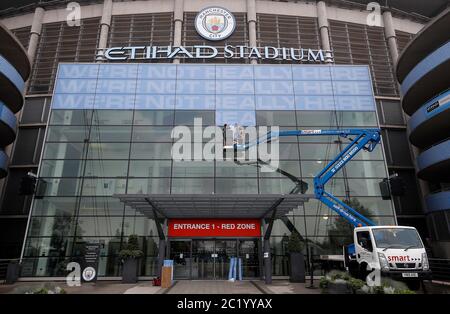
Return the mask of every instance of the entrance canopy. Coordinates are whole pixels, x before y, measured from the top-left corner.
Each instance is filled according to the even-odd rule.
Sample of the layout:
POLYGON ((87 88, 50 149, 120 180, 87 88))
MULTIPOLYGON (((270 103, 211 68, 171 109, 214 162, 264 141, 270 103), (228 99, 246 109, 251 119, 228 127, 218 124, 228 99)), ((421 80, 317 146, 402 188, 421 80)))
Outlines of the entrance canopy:
POLYGON ((276 209, 276 217, 281 217, 315 196, 303 194, 193 194, 116 194, 112 196, 120 199, 123 203, 150 218, 170 218, 258 218, 260 219, 272 216, 274 209, 276 209))

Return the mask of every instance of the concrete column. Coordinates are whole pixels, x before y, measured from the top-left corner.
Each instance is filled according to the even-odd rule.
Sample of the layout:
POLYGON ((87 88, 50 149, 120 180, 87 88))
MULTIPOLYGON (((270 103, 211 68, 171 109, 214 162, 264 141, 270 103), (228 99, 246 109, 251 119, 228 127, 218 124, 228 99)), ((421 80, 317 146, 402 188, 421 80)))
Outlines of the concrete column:
MULTIPOLYGON (((329 36, 329 27, 327 15, 327 9, 326 5, 324 1, 321 1, 317 2, 317 9, 318 23, 320 35, 321 47, 323 50, 327 51, 331 51, 331 48, 329 36)), ((333 62, 333 58, 331 53, 326 51, 325 55, 325 62, 333 62)))
MULTIPOLYGON (((182 29, 184 18, 184 0, 175 0, 174 5, 174 29, 173 42, 173 46, 181 46, 182 40, 182 29)), ((175 58, 172 63, 179 64, 180 62, 179 58, 175 58)))
POLYGON ((263 251, 264 261, 265 284, 271 284, 272 282, 272 262, 270 248, 270 240, 268 239, 264 239, 264 249, 263 251))
POLYGON ((30 35, 29 43, 27 52, 30 60, 31 65, 33 66, 33 63, 37 48, 42 28, 42 22, 45 11, 42 7, 37 7, 34 14, 31 28, 30 35))
POLYGON ((395 69, 398 59, 398 50, 396 36, 395 30, 393 24, 392 15, 390 11, 384 11, 383 14, 384 30, 385 36, 387 40, 390 53, 393 62, 393 66, 395 69))
MULTIPOLYGON (((110 25, 111 25, 112 8, 113 2, 112 4, 112 0, 104 0, 102 14, 100 25, 101 29, 100 30, 100 34, 97 47, 99 49, 104 49, 107 47, 107 43, 110 25)), ((101 62, 103 60, 99 59, 98 58, 97 62, 101 62)))
MULTIPOLYGON (((396 34, 395 29, 393 25, 392 15, 390 11, 386 10, 383 14, 384 31, 393 65, 395 70, 399 55, 396 34)), ((421 179, 417 179, 419 184, 419 188, 421 193, 421 205, 424 210, 426 206, 425 196, 429 194, 429 189, 427 183, 421 179)), ((417 170, 417 157, 420 153, 419 150, 410 143, 410 150, 412 159, 414 164, 417 170)), ((407 124, 410 118, 409 117, 403 111, 403 116, 407 124)))
POLYGON ((162 272, 162 268, 166 254, 166 240, 164 239, 160 239, 159 242, 158 261, 158 265, 157 274, 161 277, 162 272))
MULTIPOLYGON (((249 42, 249 46, 251 47, 255 47, 257 46, 256 33, 256 1, 254 0, 247 0, 247 20, 248 26, 249 42)), ((251 64, 257 64, 257 60, 255 59, 251 59, 251 64)))

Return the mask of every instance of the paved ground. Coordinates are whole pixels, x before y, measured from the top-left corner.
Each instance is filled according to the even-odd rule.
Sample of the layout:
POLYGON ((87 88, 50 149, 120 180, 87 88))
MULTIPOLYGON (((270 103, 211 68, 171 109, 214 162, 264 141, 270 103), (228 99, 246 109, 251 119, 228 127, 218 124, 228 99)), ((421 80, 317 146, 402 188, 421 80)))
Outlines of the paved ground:
MULTIPOLYGON (((152 286, 151 281, 142 281, 136 284, 125 284, 115 281, 100 281, 96 283, 84 284, 79 287, 68 287, 65 282, 54 282, 50 283, 36 282, 20 282, 10 285, 0 284, 0 294, 11 293, 16 293, 20 294, 46 286, 52 288, 58 286, 64 289, 68 294, 161 294, 165 293, 172 294, 274 294, 321 294, 320 288, 312 289, 308 289, 309 281, 305 284, 299 283, 291 283, 286 280, 274 280, 272 284, 267 285, 262 281, 257 280, 253 281, 239 281, 235 282, 223 281, 195 281, 181 280, 176 282, 170 289, 152 286)), ((447 283, 427 283, 424 290, 417 293, 444 294, 450 294, 450 285, 447 283)), ((313 286, 318 287, 318 281, 315 281, 313 286)))
POLYGON ((320 294, 321 290, 318 287, 319 281, 314 281, 314 288, 311 289, 309 288, 310 284, 309 282, 305 283, 292 283, 288 281, 282 280, 274 280, 271 285, 267 285, 262 281, 255 281, 254 283, 263 291, 268 294, 320 294))
POLYGON ((238 281, 234 282, 224 281, 195 281, 182 280, 175 282, 175 285, 166 292, 169 294, 261 294, 262 292, 253 284, 249 281, 238 281))
POLYGON ((25 293, 26 291, 38 289, 44 286, 48 286, 52 288, 57 286, 64 289, 68 294, 152 294, 161 293, 165 290, 160 287, 156 287, 152 286, 151 282, 140 282, 136 284, 123 284, 119 282, 108 282, 86 283, 78 287, 68 287, 65 282, 44 283, 40 282, 19 282, 12 285, 0 285, 0 293, 25 293))

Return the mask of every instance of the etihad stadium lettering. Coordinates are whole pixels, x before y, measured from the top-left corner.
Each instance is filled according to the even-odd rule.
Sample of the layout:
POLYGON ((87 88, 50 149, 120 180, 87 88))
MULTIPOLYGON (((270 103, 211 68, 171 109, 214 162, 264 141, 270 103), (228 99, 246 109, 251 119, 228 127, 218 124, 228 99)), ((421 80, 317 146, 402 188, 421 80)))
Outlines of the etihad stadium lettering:
POLYGON ((227 45, 223 47, 219 47, 204 45, 198 45, 194 46, 138 46, 114 47, 103 49, 98 49, 97 56, 97 60, 123 61, 130 60, 144 60, 167 59, 183 58, 192 59, 210 59, 214 58, 237 59, 262 59, 285 60, 304 62, 314 62, 318 63, 327 62, 333 62, 333 56, 332 51, 317 49, 291 48, 282 47, 280 48, 270 46, 260 47, 239 46, 227 45))

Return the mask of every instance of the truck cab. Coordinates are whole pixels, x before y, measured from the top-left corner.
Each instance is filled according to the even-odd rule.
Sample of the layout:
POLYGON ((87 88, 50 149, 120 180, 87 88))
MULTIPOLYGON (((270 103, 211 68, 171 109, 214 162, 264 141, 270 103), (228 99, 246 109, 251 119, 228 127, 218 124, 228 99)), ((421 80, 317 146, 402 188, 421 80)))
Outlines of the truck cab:
POLYGON ((432 278, 427 255, 422 241, 417 231, 414 227, 400 226, 366 226, 354 228, 354 241, 355 257, 357 264, 359 274, 361 278, 366 278, 368 274, 375 270, 379 270, 382 277, 389 277, 395 280, 404 281, 412 288, 418 288, 423 280, 428 280, 432 278))

